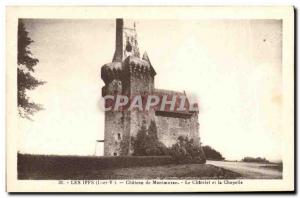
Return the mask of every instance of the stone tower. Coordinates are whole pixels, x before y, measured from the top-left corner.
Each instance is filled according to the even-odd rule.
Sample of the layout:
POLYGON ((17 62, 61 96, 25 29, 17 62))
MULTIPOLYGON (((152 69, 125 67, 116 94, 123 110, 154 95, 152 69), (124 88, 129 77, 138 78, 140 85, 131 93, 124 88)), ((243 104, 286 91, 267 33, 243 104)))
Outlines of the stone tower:
MULTIPOLYGON (((115 51, 112 62, 104 65, 101 68, 101 77, 105 84, 105 85, 102 89, 102 96, 119 94, 128 96, 130 98, 137 95, 152 94, 154 90, 154 77, 156 73, 150 62, 150 61, 146 52, 141 59, 138 45, 135 24, 133 28, 124 27, 124 23, 123 19, 116 19, 116 40, 115 51)), ((143 123, 148 125, 152 119, 154 121, 155 112, 151 111, 147 113, 141 112, 137 110, 129 111, 106 111, 105 113, 104 156, 110 156, 129 155, 133 152, 131 144, 131 138, 135 136, 143 123)))

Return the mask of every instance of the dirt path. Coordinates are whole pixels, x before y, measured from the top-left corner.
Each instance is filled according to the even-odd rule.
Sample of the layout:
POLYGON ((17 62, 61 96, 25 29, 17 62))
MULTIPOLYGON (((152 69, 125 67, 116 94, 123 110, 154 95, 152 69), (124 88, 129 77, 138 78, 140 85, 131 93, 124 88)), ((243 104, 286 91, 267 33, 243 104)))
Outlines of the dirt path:
POLYGON ((241 174, 243 178, 252 179, 282 179, 282 172, 280 171, 269 168, 266 168, 266 166, 275 166, 271 164, 252 163, 240 162, 236 162, 216 161, 207 161, 206 163, 230 170, 241 174))

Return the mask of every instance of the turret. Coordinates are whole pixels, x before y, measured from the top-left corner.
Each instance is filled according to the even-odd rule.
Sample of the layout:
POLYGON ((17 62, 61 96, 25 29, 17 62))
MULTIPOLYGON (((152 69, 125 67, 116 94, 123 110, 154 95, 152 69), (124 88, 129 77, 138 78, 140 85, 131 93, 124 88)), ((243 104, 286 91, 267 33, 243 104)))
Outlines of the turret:
POLYGON ((146 92, 150 92, 153 88, 154 80, 154 76, 157 74, 151 64, 150 60, 146 52, 145 52, 141 60, 138 44, 135 23, 133 28, 124 27, 124 23, 123 19, 116 19, 116 40, 114 57, 112 62, 107 64, 103 65, 101 69, 101 77, 105 83, 102 91, 102 95, 111 94, 115 93, 115 90, 107 90, 111 87, 115 87, 108 85, 112 82, 118 81, 118 84, 123 87, 122 94, 131 95, 135 93, 139 93, 141 91, 146 92), (138 87, 132 85, 136 83, 150 84, 149 90, 143 89, 139 91, 138 87), (137 79, 141 77, 146 80, 144 83, 137 79))
POLYGON ((134 28, 124 27, 124 23, 123 19, 116 19, 116 47, 113 59, 113 62, 120 62, 124 60, 129 56, 141 57, 140 56, 140 54, 137 39, 137 35, 134 23, 134 28))

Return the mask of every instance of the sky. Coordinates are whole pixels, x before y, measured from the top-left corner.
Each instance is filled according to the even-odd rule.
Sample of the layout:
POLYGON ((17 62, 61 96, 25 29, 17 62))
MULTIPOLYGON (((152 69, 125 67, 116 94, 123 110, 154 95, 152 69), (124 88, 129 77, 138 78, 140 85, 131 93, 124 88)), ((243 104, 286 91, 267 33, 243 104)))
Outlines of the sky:
MULTIPOLYGON (((222 153, 225 158, 231 160, 239 160, 246 156, 263 157, 272 160, 281 160, 282 145, 281 140, 283 133, 281 129, 281 88, 282 76, 281 66, 282 24, 280 20, 135 20, 141 55, 146 50, 151 62, 157 73, 155 77, 155 88, 183 91, 197 99, 200 108, 199 117, 200 127, 199 131, 202 144, 211 146, 222 153)), ((32 100, 43 105, 45 109, 35 114, 32 121, 20 118, 18 125, 20 135, 19 142, 19 151, 23 153, 69 155, 91 155, 102 153, 103 149, 101 145, 96 145, 96 139, 104 139, 104 115, 99 106, 101 95, 101 89, 104 84, 100 77, 101 66, 112 61, 115 44, 115 20, 53 19, 25 19, 25 25, 30 37, 34 40, 30 47, 32 52, 39 60, 34 76, 48 82, 28 93, 32 100)), ((133 20, 125 20, 125 24, 133 27, 133 20)))

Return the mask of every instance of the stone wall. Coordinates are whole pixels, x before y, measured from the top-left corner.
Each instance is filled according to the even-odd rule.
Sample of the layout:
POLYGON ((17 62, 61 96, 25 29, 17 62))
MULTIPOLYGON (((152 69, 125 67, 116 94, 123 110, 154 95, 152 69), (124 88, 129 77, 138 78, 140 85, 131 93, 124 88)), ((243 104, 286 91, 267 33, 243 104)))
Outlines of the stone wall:
POLYGON ((189 118, 180 118, 164 116, 155 116, 155 119, 158 131, 158 139, 168 147, 169 147, 176 143, 177 139, 179 136, 188 137, 194 139, 194 142, 198 145, 199 141, 198 130, 198 125, 197 116, 198 115, 194 114, 189 118))
POLYGON ((129 153, 130 147, 130 114, 127 112, 116 112, 109 111, 105 112, 105 134, 104 155, 107 156, 115 156, 126 155, 129 153))
MULTIPOLYGON (((138 95, 149 94, 153 93, 154 82, 154 78, 149 75, 147 75, 139 73, 132 73, 130 76, 130 93, 131 97, 138 95)), ((138 132, 141 128, 144 121, 146 122, 147 129, 149 126, 152 118, 153 121, 154 119, 154 111, 152 110, 148 112, 141 111, 137 110, 134 110, 130 112, 130 119, 131 117, 130 124, 130 135, 131 137, 135 137, 138 132)), ((132 145, 130 145, 131 151, 130 149, 130 154, 133 154, 132 145)))
MULTIPOLYGON (((105 111, 105 132, 104 155, 107 156, 115 156, 126 155, 129 153, 130 135, 130 116, 129 112, 127 112, 105 111)), ((111 95, 118 94, 122 94, 122 89, 123 85, 122 81, 118 80, 113 80, 105 86, 105 95, 107 94, 111 95)))

